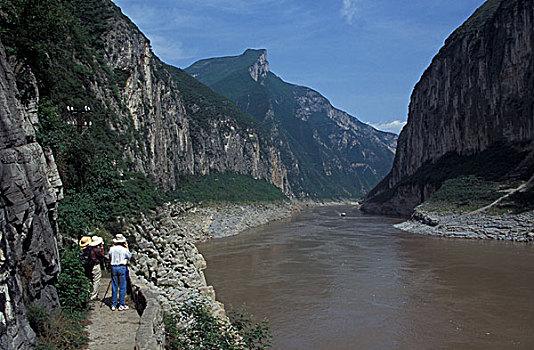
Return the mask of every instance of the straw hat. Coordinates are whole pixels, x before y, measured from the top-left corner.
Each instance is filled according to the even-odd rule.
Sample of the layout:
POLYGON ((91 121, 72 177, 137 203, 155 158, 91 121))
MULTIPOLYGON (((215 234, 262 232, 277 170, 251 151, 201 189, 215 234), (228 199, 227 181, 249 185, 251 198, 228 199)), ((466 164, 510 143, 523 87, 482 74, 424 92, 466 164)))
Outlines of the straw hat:
POLYGON ((101 237, 97 236, 93 236, 91 242, 90 241, 90 246, 98 246, 103 243, 103 239, 101 237))
POLYGON ((126 242, 126 238, 121 234, 117 234, 113 240, 114 243, 124 243, 126 242))
POLYGON ((84 247, 90 244, 91 242, 91 237, 87 236, 83 236, 80 240, 79 243, 80 247, 84 247))

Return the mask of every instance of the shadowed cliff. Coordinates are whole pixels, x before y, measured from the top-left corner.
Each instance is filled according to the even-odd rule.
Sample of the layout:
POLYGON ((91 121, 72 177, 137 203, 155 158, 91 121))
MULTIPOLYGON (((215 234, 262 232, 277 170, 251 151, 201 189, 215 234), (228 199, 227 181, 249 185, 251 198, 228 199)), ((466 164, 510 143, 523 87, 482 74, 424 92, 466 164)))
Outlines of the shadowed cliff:
POLYGON ((397 150, 392 171, 366 198, 363 209, 369 212, 403 215, 409 215, 414 207, 429 198, 446 180, 466 175, 473 175, 488 181, 503 183, 515 181, 527 181, 534 172, 533 148, 534 132, 534 59, 533 54, 534 32, 534 3, 530 1, 509 0, 489 0, 482 6, 458 29, 449 37, 416 86, 412 94, 407 125, 399 137, 397 150))

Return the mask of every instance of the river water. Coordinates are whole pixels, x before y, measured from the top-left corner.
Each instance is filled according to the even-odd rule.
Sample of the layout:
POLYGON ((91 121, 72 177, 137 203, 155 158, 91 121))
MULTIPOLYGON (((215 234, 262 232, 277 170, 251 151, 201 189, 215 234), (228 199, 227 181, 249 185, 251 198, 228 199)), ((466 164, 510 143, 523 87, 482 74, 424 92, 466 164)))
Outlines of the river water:
POLYGON ((499 242, 444 239, 404 233, 392 227, 396 219, 366 215, 349 207, 321 207, 306 210, 290 220, 270 224, 232 237, 208 241, 199 246, 209 265, 205 273, 209 284, 214 286, 219 300, 229 308, 243 305, 258 320, 268 317, 273 333, 273 349, 322 349, 455 349, 534 349, 534 247, 530 245, 499 242), (341 217, 339 212, 346 212, 347 216, 341 217))

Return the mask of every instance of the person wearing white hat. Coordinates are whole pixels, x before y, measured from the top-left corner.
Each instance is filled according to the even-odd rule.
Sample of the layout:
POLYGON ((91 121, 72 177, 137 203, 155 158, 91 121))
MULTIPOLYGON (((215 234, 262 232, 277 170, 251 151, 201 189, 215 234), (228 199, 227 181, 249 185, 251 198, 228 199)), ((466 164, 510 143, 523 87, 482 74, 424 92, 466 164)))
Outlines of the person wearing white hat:
POLYGON ((126 276, 127 272, 127 268, 126 266, 132 255, 128 249, 128 245, 125 237, 121 234, 117 234, 113 240, 115 245, 110 248, 109 254, 111 267, 112 291, 112 297, 111 310, 113 311, 117 309, 117 291, 119 291, 119 302, 118 311, 128 310, 128 306, 125 305, 125 297, 127 285, 126 276))
POLYGON ((93 286, 91 295, 90 296, 90 300, 94 300, 98 298, 98 292, 100 287, 101 275, 102 277, 101 268, 101 264, 105 257, 104 252, 103 239, 98 236, 93 236, 89 245, 89 253, 91 261, 93 265, 91 272, 91 278, 93 286))

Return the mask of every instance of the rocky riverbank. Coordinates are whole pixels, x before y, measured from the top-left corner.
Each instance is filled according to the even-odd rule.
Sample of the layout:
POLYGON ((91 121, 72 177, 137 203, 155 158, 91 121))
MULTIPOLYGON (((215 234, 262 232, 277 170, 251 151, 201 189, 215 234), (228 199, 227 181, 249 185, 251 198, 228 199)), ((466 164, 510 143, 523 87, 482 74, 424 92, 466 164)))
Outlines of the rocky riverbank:
POLYGON ((480 213, 470 213, 464 214, 442 215, 426 211, 421 205, 415 209, 411 219, 405 222, 395 225, 395 227, 408 232, 429 235, 456 238, 479 239, 488 239, 523 242, 530 242, 534 241, 534 211, 513 215, 491 215, 480 213))
POLYGON ((196 205, 189 203, 176 202, 166 204, 147 215, 141 215, 137 218, 126 223, 126 231, 130 240, 135 242, 132 246, 133 255, 131 271, 141 283, 146 285, 156 296, 165 311, 175 310, 180 304, 194 297, 205 296, 212 300, 214 314, 224 317, 224 306, 216 301, 214 288, 207 285, 203 272, 207 264, 194 243, 211 238, 235 235, 244 230, 273 221, 289 217, 300 210, 302 205, 288 202, 278 203, 226 204, 222 203, 201 205, 196 205))

